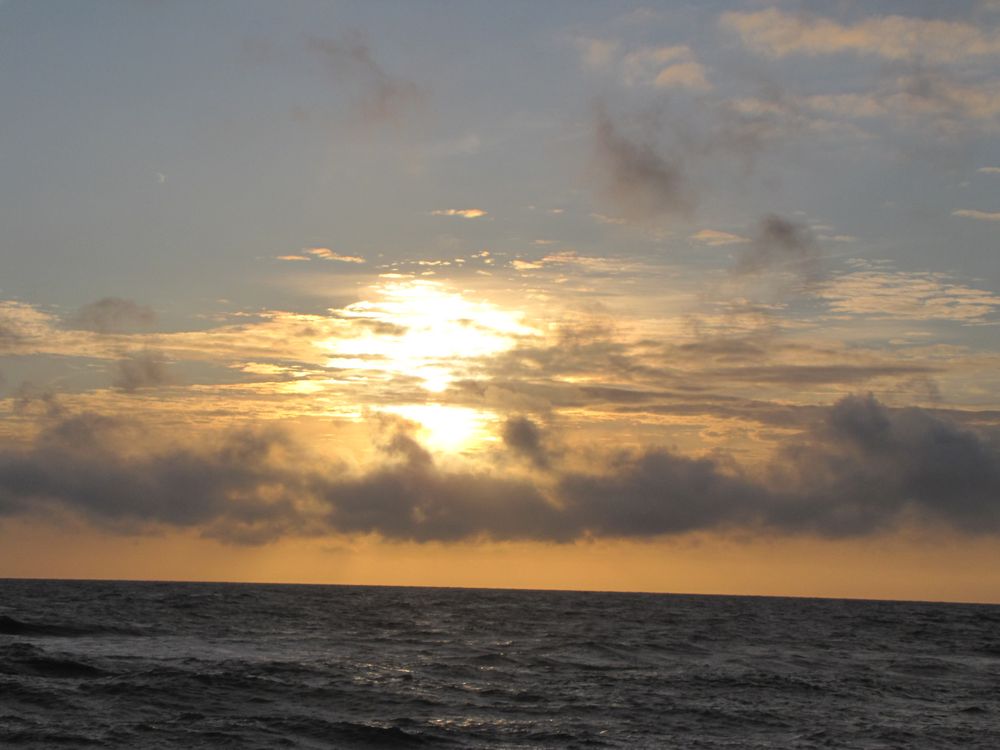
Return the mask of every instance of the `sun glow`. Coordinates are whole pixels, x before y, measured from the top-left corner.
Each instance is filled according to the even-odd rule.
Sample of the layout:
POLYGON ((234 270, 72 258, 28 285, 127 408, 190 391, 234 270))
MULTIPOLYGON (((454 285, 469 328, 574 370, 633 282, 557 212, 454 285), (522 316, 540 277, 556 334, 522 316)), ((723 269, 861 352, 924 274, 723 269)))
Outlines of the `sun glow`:
MULTIPOLYGON (((316 343, 331 354, 326 366, 346 371, 339 376, 380 387, 384 382, 413 380, 428 395, 445 391, 456 380, 475 375, 476 360, 512 349, 522 337, 540 335, 522 322, 522 312, 504 309, 491 302, 473 300, 439 282, 427 280, 381 280, 371 297, 335 311, 342 334, 316 343)), ((369 403, 372 408, 400 416, 417 424, 419 441, 435 453, 458 453, 472 451, 494 439, 496 415, 491 412, 432 402, 413 401, 413 389, 406 388, 410 402, 391 405, 369 403)))
POLYGON ((487 428, 496 418, 490 413, 468 408, 432 403, 428 404, 409 404, 383 409, 417 423, 422 427, 420 436, 422 444, 434 451, 452 453, 470 449, 484 442, 495 439, 487 428))
POLYGON ((431 392, 441 392, 462 373, 469 360, 498 353, 513 347, 518 337, 537 333, 521 322, 522 313, 502 309, 489 302, 472 301, 437 282, 422 280, 384 282, 376 287, 376 301, 359 301, 340 311, 340 315, 352 324, 353 336, 324 341, 320 345, 335 354, 326 364, 331 367, 381 372, 389 376, 414 376, 420 379, 422 387, 431 392))

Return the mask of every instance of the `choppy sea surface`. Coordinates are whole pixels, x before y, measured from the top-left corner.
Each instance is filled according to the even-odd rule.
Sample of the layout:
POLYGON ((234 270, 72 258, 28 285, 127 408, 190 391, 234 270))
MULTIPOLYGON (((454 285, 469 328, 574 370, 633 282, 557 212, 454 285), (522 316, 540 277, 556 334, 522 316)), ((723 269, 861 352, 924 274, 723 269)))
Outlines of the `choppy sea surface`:
POLYGON ((0 580, 0 748, 355 748, 382 747, 519 748, 1000 748, 1000 610, 998 606, 712 596, 331 586, 0 580))

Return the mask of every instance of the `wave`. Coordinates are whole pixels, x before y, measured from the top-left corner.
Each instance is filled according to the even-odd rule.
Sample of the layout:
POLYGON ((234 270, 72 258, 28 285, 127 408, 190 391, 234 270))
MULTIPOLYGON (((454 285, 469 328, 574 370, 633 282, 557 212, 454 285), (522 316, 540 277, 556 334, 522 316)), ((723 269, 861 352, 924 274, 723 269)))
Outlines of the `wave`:
POLYGON ((54 655, 25 643, 14 643, 0 649, 0 674, 43 677, 61 679, 86 679, 108 676, 108 671, 66 655, 54 655))
POLYGON ((42 622, 28 622, 16 619, 7 615, 0 615, 0 635, 8 635, 32 637, 71 637, 113 635, 144 635, 143 631, 135 628, 122 626, 82 624, 58 624, 42 622))

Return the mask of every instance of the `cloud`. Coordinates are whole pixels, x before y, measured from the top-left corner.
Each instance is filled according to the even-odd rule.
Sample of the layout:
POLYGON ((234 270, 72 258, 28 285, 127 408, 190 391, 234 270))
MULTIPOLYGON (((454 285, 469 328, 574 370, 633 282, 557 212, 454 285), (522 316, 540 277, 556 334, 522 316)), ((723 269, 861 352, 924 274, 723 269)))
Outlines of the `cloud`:
POLYGON ((198 444, 151 446, 139 423, 87 413, 61 419, 45 427, 28 450, 0 449, 0 516, 66 509, 96 524, 130 534, 161 526, 198 528, 205 534, 238 543, 263 542, 290 530, 302 531, 301 521, 294 511, 295 493, 305 489, 303 478, 289 471, 278 456, 289 443, 285 436, 272 430, 241 430, 198 444))
POLYGON ((469 219, 481 218, 488 215, 486 211, 478 208, 467 208, 465 209, 440 209, 431 211, 431 215, 438 216, 459 217, 469 219))
POLYGON ((609 216, 601 213, 591 213, 590 216, 596 221, 603 224, 619 225, 627 222, 620 217, 609 216))
POLYGON ((933 20, 895 15, 874 16, 849 25, 825 18, 802 13, 787 13, 775 7, 755 12, 726 12, 720 18, 721 26, 738 34, 745 45, 754 51, 770 57, 781 58, 796 54, 815 56, 849 52, 880 57, 887 60, 916 60, 934 63, 954 63, 976 58, 1000 55, 1000 33, 996 30, 958 21, 933 20))
POLYGON ((424 95, 417 85, 411 81, 389 74, 374 57, 367 43, 359 36, 349 39, 336 40, 318 37, 309 37, 307 44, 309 49, 321 55, 336 78, 349 81, 354 84, 358 92, 360 110, 364 119, 369 123, 398 122, 424 100, 424 95))
POLYGON ((602 182, 603 192, 622 216, 634 219, 648 219, 664 214, 689 214, 694 208, 695 201, 680 160, 666 157, 648 142, 634 140, 624 134, 605 109, 599 108, 596 113, 595 130, 595 149, 596 163, 602 182))
POLYGON ((167 526, 196 529, 205 535, 240 544, 264 543, 280 537, 342 533, 374 533, 388 539, 434 541, 473 539, 565 541, 591 537, 644 538, 695 531, 738 530, 766 534, 867 535, 912 522, 946 526, 968 534, 1000 534, 1000 450, 996 441, 936 413, 917 408, 890 409, 870 396, 848 396, 829 407, 814 410, 811 423, 780 445, 773 459, 752 470, 724 456, 694 457, 659 448, 576 455, 570 463, 588 468, 551 469, 535 424, 517 417, 504 427, 505 444, 548 470, 543 476, 495 474, 486 469, 439 466, 402 423, 387 426, 378 463, 355 473, 336 460, 313 454, 284 432, 272 429, 245 429, 178 443, 151 443, 138 423, 88 414, 52 420, 32 442, 0 449, 0 515, 69 511, 105 527, 129 533, 167 526))
POLYGON ((708 245, 713 247, 750 242, 749 238, 734 234, 722 231, 710 229, 703 229, 688 237, 693 241, 708 245))
POLYGON ((853 386, 876 378, 912 375, 924 375, 940 372, 938 368, 923 365, 901 364, 886 365, 882 364, 867 365, 837 364, 805 365, 801 364, 780 365, 746 366, 705 370, 704 377, 716 381, 731 379, 736 382, 755 384, 773 383, 794 386, 805 386, 823 384, 845 384, 853 386))
POLYGON ((522 417, 510 417, 503 425, 502 436, 505 445, 517 454, 529 460, 537 467, 541 469, 548 468, 550 460, 549 451, 544 444, 540 428, 530 418, 522 417))
POLYGON ((166 360, 160 353, 145 351, 133 353, 115 363, 114 387, 128 393, 133 393, 141 389, 150 388, 168 384, 173 381, 167 366, 166 360))
POLYGON ((590 70, 604 72, 613 71, 627 87, 677 88, 706 91, 711 89, 706 67, 697 61, 691 48, 685 45, 661 46, 642 46, 623 54, 619 54, 622 45, 620 41, 575 36, 573 43, 579 53, 583 67, 590 70))
POLYGON ((792 136, 805 135, 827 139, 863 139, 870 136, 854 124, 817 115, 821 108, 810 106, 810 98, 797 96, 772 87, 757 97, 745 97, 727 100, 721 104, 715 116, 719 124, 716 139, 722 145, 747 159, 763 149, 768 144, 782 145, 792 136))
POLYGON ((326 260, 344 262, 349 263, 362 264, 366 262, 364 258, 357 256, 349 255, 345 255, 335 252, 328 248, 322 247, 307 248, 306 252, 314 257, 326 260))
POLYGON ((305 255, 293 254, 277 256, 276 257, 277 260, 288 261, 307 261, 311 258, 305 255))
POLYGON ((827 94, 804 97, 799 100, 800 106, 819 112, 851 119, 891 118, 904 124, 930 122, 945 132, 955 132, 974 126, 990 130, 996 130, 996 120, 1000 113, 1000 85, 990 81, 966 81, 946 71, 919 70, 914 72, 884 80, 874 92, 827 94))
POLYGON ((1000 167, 981 167, 976 170, 978 173, 991 174, 1000 174, 1000 167))
POLYGON ((511 265, 514 269, 519 271, 539 269, 544 267, 545 264, 539 261, 527 261, 520 259, 514 259, 511 263, 511 265))
POLYGON ((145 328, 155 323, 156 316, 152 309, 128 299, 116 297, 106 297, 83 306, 67 322, 70 327, 104 334, 133 331, 137 328, 145 328))
POLYGON ((738 256, 733 271, 739 275, 756 274, 768 270, 789 270, 807 279, 814 279, 818 272, 819 251, 812 233, 807 225, 788 220, 771 213, 761 219, 751 246, 738 256))
POLYGON ((772 520, 780 526, 809 529, 836 536, 868 533, 889 527, 908 512, 925 521, 940 521, 967 533, 996 533, 1000 528, 1000 454, 995 443, 946 419, 919 408, 891 410, 870 396, 847 396, 830 408, 824 421, 801 443, 786 446, 773 469, 772 479, 787 484, 793 495, 771 511, 772 520))
POLYGON ((961 322, 977 322, 1000 308, 1000 297, 986 290, 976 289, 957 282, 945 274, 925 272, 901 272, 883 269, 859 271, 831 278, 814 291, 817 296, 827 301, 832 312, 839 314, 861 315, 889 319, 930 320, 951 320, 961 322))
POLYGON ((14 326, 0 318, 0 353, 5 353, 13 351, 23 338, 19 330, 14 326))
POLYGON ((987 212, 971 209, 959 209, 952 212, 952 216, 994 222, 995 221, 1000 221, 1000 212, 987 212))
POLYGON ((624 83, 630 86, 650 86, 658 88, 687 88, 699 90, 709 90, 711 86, 708 81, 706 68, 695 60, 692 50, 685 45, 658 47, 643 47, 628 54, 621 60, 621 72, 624 83))
POLYGON ((703 91, 710 90, 712 86, 707 79, 707 69, 699 63, 691 61, 671 65, 664 68, 658 73, 653 81, 653 85, 658 88, 685 88, 703 91))
POLYGON ((580 517, 580 525, 596 535, 641 536, 709 529, 754 529, 759 532, 808 533, 830 536, 857 536, 887 530, 907 521, 946 525, 968 533, 997 533, 1000 529, 1000 454, 995 443, 946 419, 918 408, 890 410, 871 396, 847 396, 824 411, 821 419, 800 435, 788 440, 761 475, 745 474, 716 459, 690 459, 660 450, 620 454, 605 472, 565 476, 561 489, 566 502, 580 517))

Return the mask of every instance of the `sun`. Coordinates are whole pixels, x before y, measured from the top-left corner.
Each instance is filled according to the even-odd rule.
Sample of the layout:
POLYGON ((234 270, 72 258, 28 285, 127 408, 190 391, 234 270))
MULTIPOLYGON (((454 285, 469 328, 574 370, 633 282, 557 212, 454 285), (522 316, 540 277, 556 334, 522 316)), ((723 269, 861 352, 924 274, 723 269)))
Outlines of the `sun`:
POLYGON ((417 376, 426 391, 441 392, 462 373, 469 360, 498 353, 513 347, 518 337, 533 334, 534 330, 522 323, 522 313, 503 309, 489 302, 471 300, 438 282, 423 280, 385 282, 375 287, 375 300, 356 302, 339 312, 351 325, 355 335, 321 343, 335 354, 327 363, 330 367, 361 369, 393 375, 417 376))
POLYGON ((403 417, 420 425, 419 437, 422 444, 432 451, 442 453, 455 453, 473 450, 495 439, 489 428, 496 419, 495 415, 489 412, 470 408, 433 403, 386 407, 383 410, 403 417))
POLYGON ((439 403, 439 395, 458 379, 473 377, 477 360, 511 350, 522 337, 539 335, 537 331, 524 323, 521 311, 502 308, 492 302, 469 299, 461 292, 435 280, 388 280, 373 287, 371 299, 360 301, 337 311, 343 334, 317 343, 331 354, 326 366, 348 373, 353 382, 365 381, 383 395, 403 383, 411 401, 387 405, 384 400, 365 405, 376 410, 398 414, 422 426, 421 439, 431 450, 450 453, 467 452, 493 439, 489 427, 497 419, 492 412, 439 403), (426 394, 426 398, 413 401, 413 383, 426 394))

